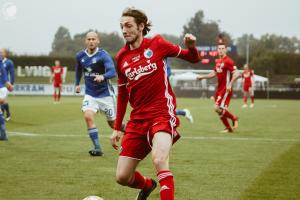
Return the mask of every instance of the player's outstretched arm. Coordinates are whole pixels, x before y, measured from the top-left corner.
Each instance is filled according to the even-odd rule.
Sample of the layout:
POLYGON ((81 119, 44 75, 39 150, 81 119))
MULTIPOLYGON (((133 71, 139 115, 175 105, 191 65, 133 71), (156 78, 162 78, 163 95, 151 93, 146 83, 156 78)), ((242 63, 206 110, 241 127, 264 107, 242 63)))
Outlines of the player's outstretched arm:
POLYGON ((186 34, 184 37, 184 42, 187 49, 182 49, 178 57, 182 59, 186 60, 192 63, 196 63, 200 61, 200 57, 198 52, 196 48, 196 37, 194 35, 190 34, 186 34))
POLYGON ((208 79, 212 78, 216 76, 216 73, 214 72, 212 72, 206 75, 199 75, 197 76, 197 80, 208 79))

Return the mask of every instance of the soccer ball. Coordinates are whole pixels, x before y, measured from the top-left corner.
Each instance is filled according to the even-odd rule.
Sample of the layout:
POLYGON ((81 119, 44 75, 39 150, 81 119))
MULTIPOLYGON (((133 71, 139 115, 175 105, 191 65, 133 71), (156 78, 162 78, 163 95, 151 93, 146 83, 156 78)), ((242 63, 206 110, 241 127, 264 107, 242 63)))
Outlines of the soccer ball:
POLYGON ((96 196, 88 196, 83 199, 84 200, 105 200, 103 198, 96 196))

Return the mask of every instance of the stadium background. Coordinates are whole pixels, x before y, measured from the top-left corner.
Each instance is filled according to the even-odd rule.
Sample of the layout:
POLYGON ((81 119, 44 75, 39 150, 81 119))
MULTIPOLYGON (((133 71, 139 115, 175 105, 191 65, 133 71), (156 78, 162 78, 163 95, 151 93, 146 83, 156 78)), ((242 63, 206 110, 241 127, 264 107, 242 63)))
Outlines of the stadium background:
MULTIPOLYGON (((248 61, 258 75, 269 78, 269 97, 266 91, 256 91, 256 96, 263 99, 256 100, 254 108, 241 109, 242 99, 236 98, 232 101, 230 107, 240 118, 240 127, 235 134, 219 134, 222 126, 213 110, 214 101, 209 98, 200 98, 203 91, 195 89, 189 90, 182 86, 194 84, 190 81, 183 81, 181 86, 175 87, 178 98, 178 107, 190 109, 194 117, 195 123, 190 125, 185 119, 181 119, 180 131, 183 137, 173 148, 171 159, 172 170, 175 176, 177 199, 192 200, 205 199, 209 200, 222 199, 228 200, 269 199, 300 199, 300 165, 299 86, 300 68, 299 39, 272 34, 267 34, 257 38, 250 34, 246 34, 238 38, 232 38, 232 44, 238 48, 236 54, 232 55, 240 69, 247 60, 246 51, 248 42, 250 55, 248 61), (181 98, 190 95, 197 98, 181 98)), ((117 153, 110 147, 109 138, 111 130, 101 116, 97 116, 97 124, 100 128, 101 140, 105 153, 104 158, 94 159, 87 155, 90 145, 82 115, 80 111, 82 96, 63 97, 61 104, 53 104, 51 96, 26 96, 10 95, 9 100, 13 119, 6 123, 10 141, 0 144, 0 200, 60 200, 65 199, 80 200, 89 195, 103 196, 105 200, 121 200, 134 199, 136 192, 116 184, 114 179, 117 153)), ((51 66, 57 58, 68 68, 65 84, 69 84, 71 89, 74 82, 75 53, 83 47, 83 39, 85 32, 76 34, 72 37, 67 28, 61 26, 54 37, 52 51, 47 55, 18 55, 11 49, 11 59, 24 70, 26 66, 51 66), (67 44, 77 44, 72 48, 67 44)), ((201 45, 213 46, 216 33, 220 31, 217 21, 202 20, 200 12, 191 18, 191 22, 198 22, 199 30, 190 30, 187 23, 185 31, 195 33, 201 45), (205 34, 212 37, 205 39, 205 34)), ((100 33, 102 40, 101 46, 109 51, 114 58, 117 50, 122 45, 122 41, 116 33, 100 33)), ((37 89, 42 84, 49 84, 49 77, 39 76, 16 77, 16 84, 35 84, 37 89)), ((173 59, 172 64, 174 69, 205 70, 212 69, 212 63, 192 65, 173 59)), ((151 162, 148 157, 141 165, 140 169, 144 174, 155 178, 151 162)), ((181 44, 181 36, 163 35, 174 43, 181 44)), ((160 197, 157 189, 149 199, 154 200, 160 197)))

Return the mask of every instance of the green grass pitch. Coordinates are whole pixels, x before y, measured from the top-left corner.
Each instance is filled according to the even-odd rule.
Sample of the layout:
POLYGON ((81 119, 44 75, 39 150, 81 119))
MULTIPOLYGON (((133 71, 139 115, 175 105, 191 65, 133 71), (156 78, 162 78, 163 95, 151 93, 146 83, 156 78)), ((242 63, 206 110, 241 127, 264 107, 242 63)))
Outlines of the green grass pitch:
MULTIPOLYGON (((178 108, 189 108, 194 116, 194 124, 190 124, 182 117, 179 131, 183 137, 173 148, 170 162, 176 185, 176 200, 183 200, 253 200, 281 199, 286 200, 300 199, 300 101, 274 100, 257 100, 254 108, 241 109, 242 100, 232 100, 230 110, 240 117, 240 126, 237 132, 232 134, 222 134, 218 132, 224 128, 213 110, 213 102, 209 100, 178 98, 178 108)), ((97 195, 102 197, 106 200, 133 200, 137 194, 136 190, 120 186, 114 182, 114 177, 118 153, 111 148, 109 140, 111 130, 106 123, 103 115, 97 116, 97 124, 100 130, 102 144, 106 156, 94 158, 88 155, 91 144, 86 132, 86 127, 80 110, 82 97, 63 97, 61 104, 53 105, 51 97, 34 97, 10 96, 9 100, 13 119, 5 124, 9 133, 9 141, 0 143, 0 200, 80 200, 89 195, 97 195)), ((156 179, 151 161, 148 157, 140 164, 139 169, 143 174, 156 179)), ((159 190, 155 189, 149 200, 159 199, 159 190)))

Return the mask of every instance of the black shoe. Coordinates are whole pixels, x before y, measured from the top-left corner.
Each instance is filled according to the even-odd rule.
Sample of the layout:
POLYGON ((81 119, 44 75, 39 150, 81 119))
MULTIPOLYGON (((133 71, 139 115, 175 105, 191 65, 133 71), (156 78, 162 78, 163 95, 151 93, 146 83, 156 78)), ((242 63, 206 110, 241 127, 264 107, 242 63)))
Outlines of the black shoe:
POLYGON ((147 198, 150 194, 157 186, 156 180, 155 182, 152 178, 151 180, 152 182, 152 186, 150 190, 144 191, 146 190, 141 190, 138 195, 137 194, 136 200, 147 200, 147 198))
POLYGON ((93 149, 95 150, 90 150, 89 153, 91 156, 103 156, 104 155, 102 151, 98 150, 93 149))
POLYGON ((3 141, 7 141, 9 139, 6 137, 1 137, 0 140, 3 141))

